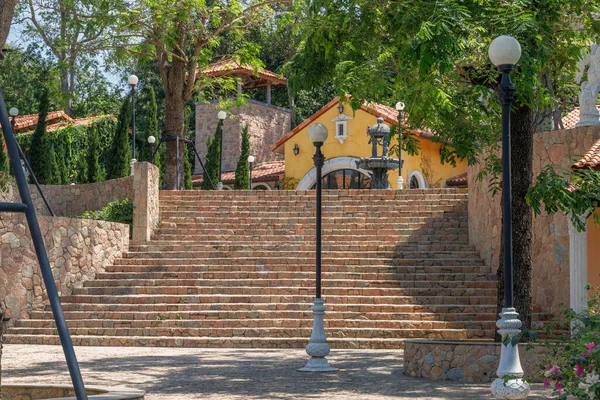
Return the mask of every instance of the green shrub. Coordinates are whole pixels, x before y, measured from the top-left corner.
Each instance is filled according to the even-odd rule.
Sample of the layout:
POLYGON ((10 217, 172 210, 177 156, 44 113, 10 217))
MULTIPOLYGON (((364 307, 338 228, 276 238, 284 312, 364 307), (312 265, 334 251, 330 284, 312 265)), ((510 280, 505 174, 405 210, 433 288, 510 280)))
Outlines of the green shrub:
POLYGON ((133 204, 131 200, 127 199, 114 201, 103 208, 101 210, 89 211, 83 213, 80 218, 85 219, 103 220, 105 221, 121 223, 132 225, 133 219, 133 204))

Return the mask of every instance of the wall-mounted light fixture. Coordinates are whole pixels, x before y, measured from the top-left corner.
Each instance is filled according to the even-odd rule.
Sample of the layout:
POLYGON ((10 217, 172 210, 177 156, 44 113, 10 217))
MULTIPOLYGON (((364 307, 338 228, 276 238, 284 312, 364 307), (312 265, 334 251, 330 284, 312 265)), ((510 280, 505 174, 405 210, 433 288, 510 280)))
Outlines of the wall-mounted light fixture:
POLYGON ((299 146, 296 144, 294 144, 293 151, 294 155, 298 155, 299 153, 299 146))
POLYGON ((339 114, 343 114, 344 110, 344 106, 342 102, 340 101, 338 106, 338 110, 339 114))

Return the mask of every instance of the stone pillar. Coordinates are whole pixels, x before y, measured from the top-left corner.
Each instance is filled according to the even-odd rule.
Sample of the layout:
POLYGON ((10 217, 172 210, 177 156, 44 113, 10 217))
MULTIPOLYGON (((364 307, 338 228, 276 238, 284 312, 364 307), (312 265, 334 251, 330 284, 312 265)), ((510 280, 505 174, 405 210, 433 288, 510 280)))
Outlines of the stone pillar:
MULTIPOLYGON (((568 225, 569 223, 570 255, 570 307, 576 312, 580 312, 587 308, 586 300, 587 296, 586 287, 588 283, 587 268, 587 230, 579 233, 569 218, 568 225)), ((581 221, 587 226, 587 218, 580 217, 581 221)))
POLYGON ((140 243, 149 241, 157 226, 159 221, 159 169, 154 165, 147 162, 137 162, 135 168, 134 180, 133 217, 133 242, 140 243))

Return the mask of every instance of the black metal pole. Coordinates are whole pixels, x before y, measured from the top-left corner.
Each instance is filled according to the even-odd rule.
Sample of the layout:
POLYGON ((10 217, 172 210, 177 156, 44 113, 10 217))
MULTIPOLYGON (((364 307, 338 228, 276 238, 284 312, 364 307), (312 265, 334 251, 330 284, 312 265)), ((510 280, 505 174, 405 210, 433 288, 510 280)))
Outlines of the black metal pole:
POLYGON ((502 74, 499 97, 502 108, 502 163, 503 195, 502 193, 503 205, 504 243, 504 292, 505 308, 513 308, 513 262, 512 239, 512 204, 511 181, 511 164, 510 111, 516 89, 510 78, 510 73, 514 65, 500 65, 498 68, 502 74))
POLYGON ((223 148, 223 120, 219 120, 220 127, 219 131, 220 139, 220 147, 219 166, 219 181, 222 185, 222 168, 223 148))
POLYGON ((313 158, 316 169, 316 174, 317 178, 316 185, 316 298, 321 299, 321 255, 322 251, 321 240, 321 221, 322 217, 321 213, 322 203, 322 181, 321 176, 324 163, 324 156, 321 150, 322 143, 314 143, 316 148, 316 152, 313 158))
POLYGON ((9 156, 15 175, 17 185, 22 202, 26 205, 25 213, 38 260, 49 300, 62 346, 77 399, 82 400, 87 400, 87 395, 78 364, 56 287, 42 235, 40 229, 24 172, 20 165, 16 141, 9 120, 3 96, 0 89, 0 124, 5 128, 4 135, 9 156))
POLYGON ((135 85, 131 85, 131 102, 132 124, 132 159, 136 158, 135 152, 136 146, 136 138, 135 117, 135 85))
POLYGON ((250 162, 249 165, 249 183, 249 190, 252 191, 252 174, 253 162, 250 162))

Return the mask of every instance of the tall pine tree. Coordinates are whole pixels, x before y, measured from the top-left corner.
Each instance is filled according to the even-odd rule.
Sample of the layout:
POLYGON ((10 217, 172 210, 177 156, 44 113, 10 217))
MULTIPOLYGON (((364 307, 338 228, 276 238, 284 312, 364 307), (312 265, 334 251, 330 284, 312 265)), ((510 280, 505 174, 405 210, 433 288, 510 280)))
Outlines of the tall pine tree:
POLYGON ((86 157, 87 165, 87 177, 86 181, 89 183, 98 182, 102 180, 102 173, 99 160, 101 148, 100 149, 99 131, 98 133, 99 126, 92 124, 87 128, 88 136, 88 145, 86 157))
POLYGON ((29 161, 32 169, 40 184, 49 184, 53 183, 52 175, 55 169, 52 163, 56 161, 53 147, 46 132, 47 124, 47 119, 49 104, 49 90, 46 86, 42 87, 39 100, 38 122, 31 140, 31 146, 29 150, 29 161))
POLYGON ((249 169, 248 158, 250 154, 250 136, 248 130, 248 126, 244 125, 242 129, 241 140, 241 151, 236 168, 235 175, 234 189, 239 190, 247 190, 250 188, 249 173, 249 169))
POLYGON ((111 146, 110 161, 107 166, 107 179, 114 179, 124 177, 130 174, 131 147, 129 143, 129 129, 131 121, 131 114, 129 98, 126 98, 121 107, 118 119, 116 131, 111 146))

